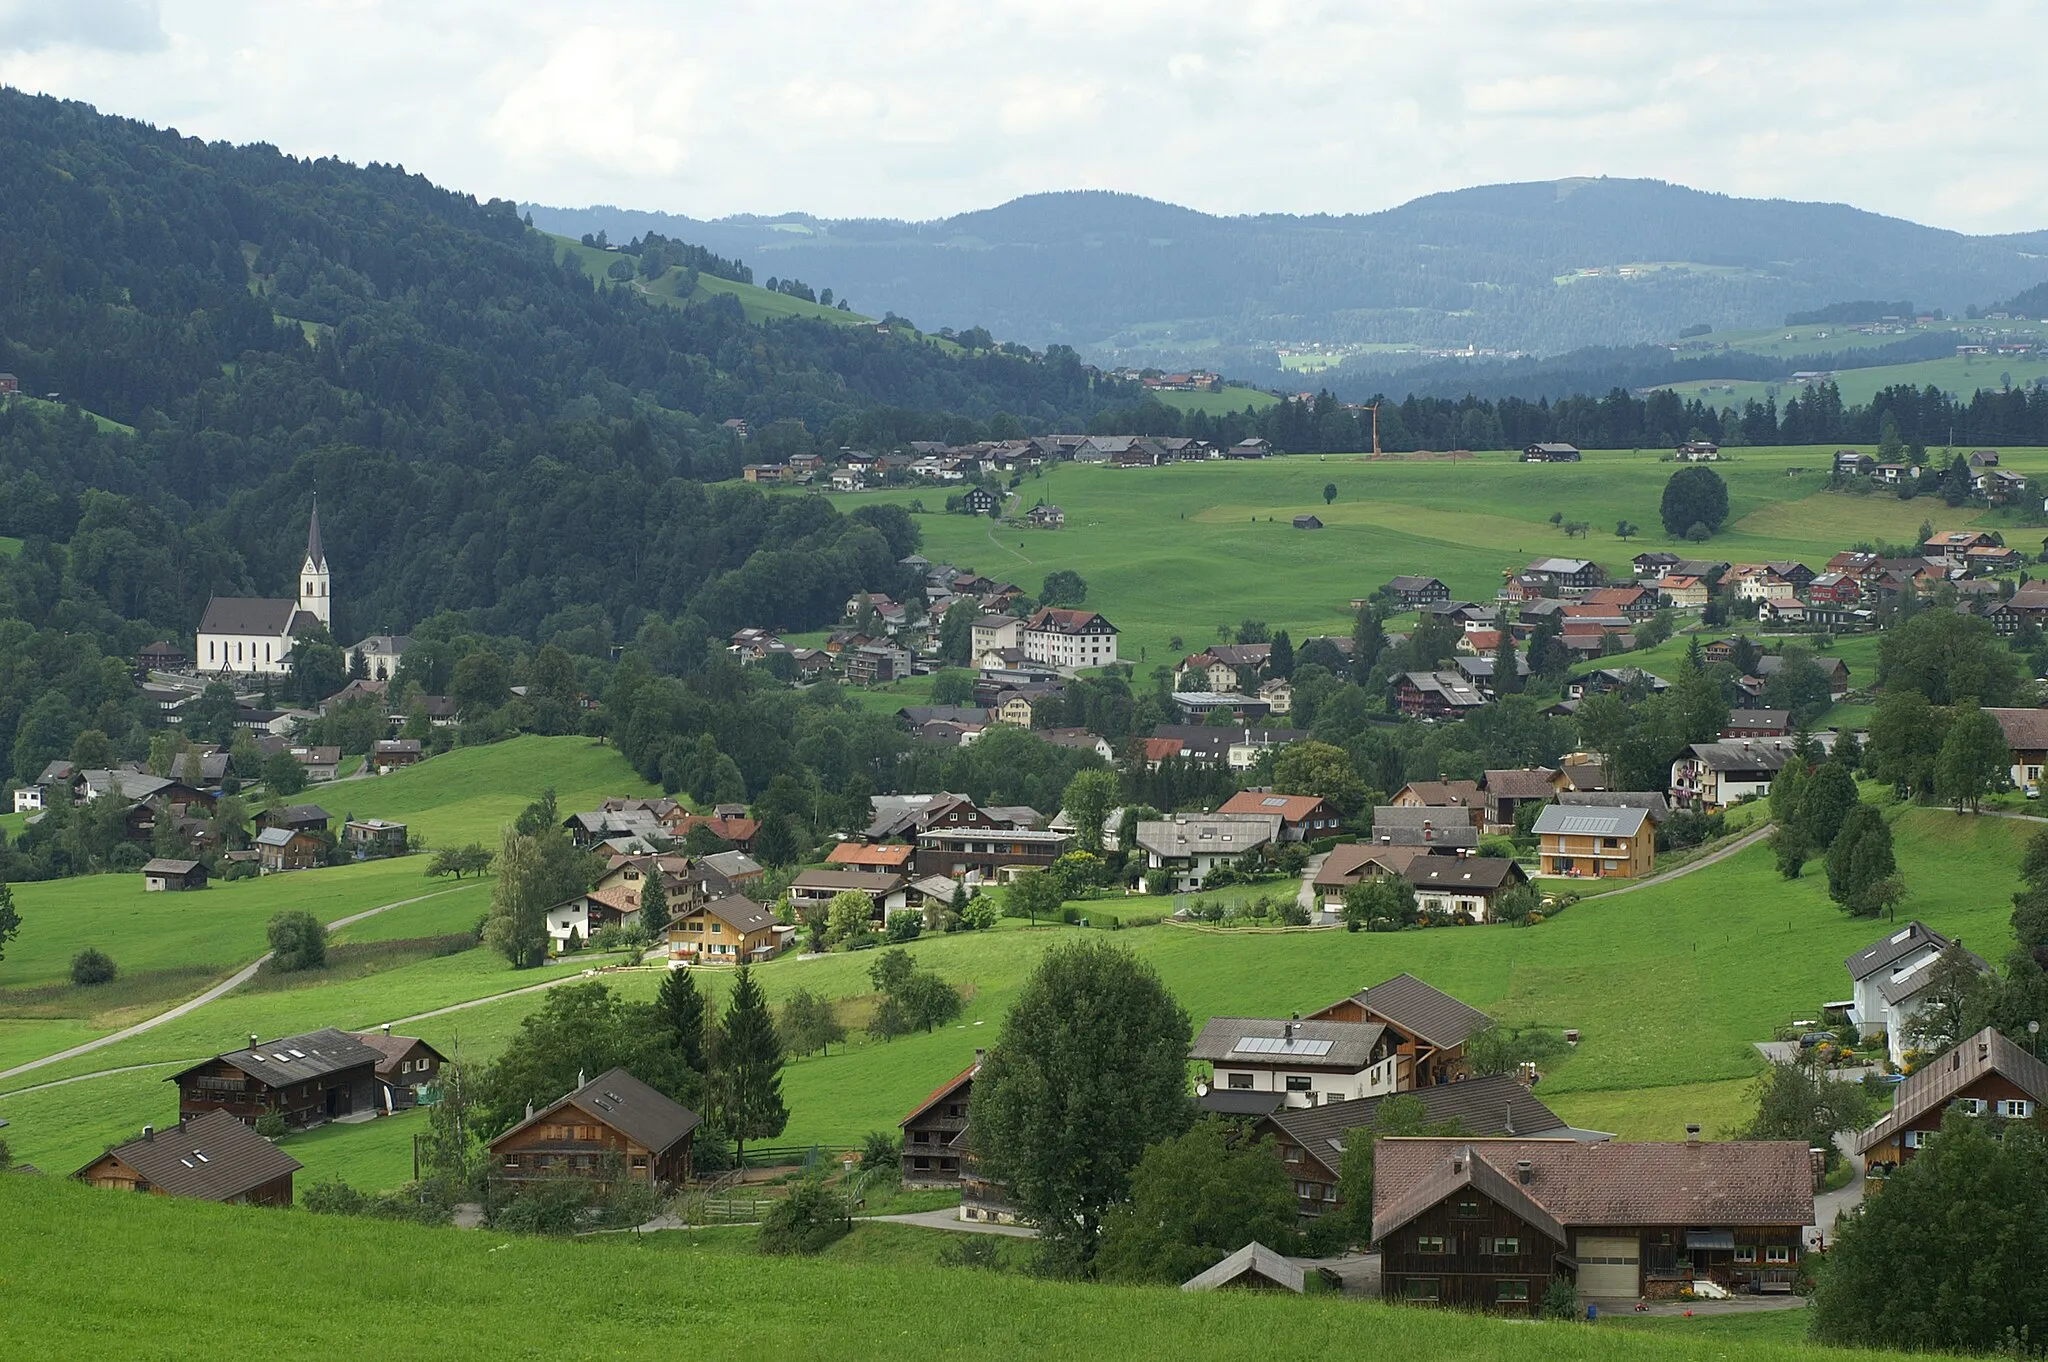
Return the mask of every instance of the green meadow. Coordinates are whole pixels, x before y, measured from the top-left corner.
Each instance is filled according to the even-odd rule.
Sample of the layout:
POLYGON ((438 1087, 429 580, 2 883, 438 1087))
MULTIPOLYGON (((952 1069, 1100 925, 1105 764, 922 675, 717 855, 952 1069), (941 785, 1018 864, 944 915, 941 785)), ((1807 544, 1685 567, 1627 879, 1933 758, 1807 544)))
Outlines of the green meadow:
POLYGON ((1816 1349, 1798 1340, 1790 1327, 1683 1321, 1698 1328, 1501 1322, 1476 1315, 1407 1309, 1325 1295, 1306 1298, 1056 1283, 1014 1274, 931 1267, 942 1233, 866 1224, 819 1260, 775 1258, 751 1253, 745 1233, 709 1232, 551 1240, 101 1193, 52 1178, 0 1178, 0 1222, 9 1225, 8 1310, 0 1314, 0 1353, 88 1359, 178 1355, 190 1340, 232 1318, 237 1345, 269 1358, 329 1357, 339 1336, 360 1352, 422 1358, 575 1357, 868 1358, 905 1352, 936 1359, 1031 1356, 1046 1359, 1281 1359, 1344 1354, 1369 1337, 1375 1349, 1414 1359, 1497 1358, 1505 1362, 1644 1362, 1723 1355, 1772 1362, 1800 1358, 1876 1359, 1887 1354, 1816 1349), (282 1283, 318 1283, 289 1293, 291 1309, 279 1309, 282 1283))
MULTIPOLYGON (((1588 557, 1621 575, 1634 554, 1653 548, 1738 562, 1796 558, 1815 566, 1856 541, 1913 541, 1923 520, 1938 528, 1998 528, 2017 544, 2032 545, 2013 511, 1950 510, 1937 499, 1827 492, 1828 450, 1739 449, 1716 468, 1730 488, 1731 519, 1708 544, 1695 545, 1664 535, 1657 513, 1664 485, 1676 467, 1654 451, 1591 451, 1580 464, 1526 465, 1497 452, 1455 462, 1309 455, 1124 470, 1066 464, 1019 484, 1024 506, 1042 499, 1065 509, 1063 530, 1031 530, 943 512, 940 489, 909 489, 834 496, 844 511, 869 502, 922 503, 923 554, 1037 591, 1050 571, 1073 568, 1089 583, 1087 603, 1120 628, 1120 657, 1152 665, 1218 640, 1217 627, 1257 617, 1295 637, 1350 630, 1350 603, 1402 572, 1440 576, 1463 599, 1491 600, 1506 575, 1540 556, 1588 557), (1585 538, 1569 538, 1548 522, 1554 512, 1592 527, 1585 538), (1296 531, 1290 520, 1314 513, 1326 528, 1296 531), (1625 542, 1613 533, 1622 519, 1641 531, 1625 542)), ((2025 472, 2048 473, 2048 450, 2011 450, 2005 462, 2025 472)))
POLYGON ((1152 394, 1164 405, 1185 412, 1203 412, 1213 416, 1241 412, 1248 409, 1261 410, 1276 403, 1280 399, 1261 389, 1226 384, 1221 391, 1163 391, 1152 394))

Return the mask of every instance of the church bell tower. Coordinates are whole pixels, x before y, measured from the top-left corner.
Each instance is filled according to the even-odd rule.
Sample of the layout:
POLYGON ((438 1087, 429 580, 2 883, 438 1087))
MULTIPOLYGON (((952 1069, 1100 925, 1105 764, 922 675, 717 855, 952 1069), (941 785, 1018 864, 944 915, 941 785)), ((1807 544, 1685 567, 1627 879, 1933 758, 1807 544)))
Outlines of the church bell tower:
POLYGON ((330 590, 330 576, 321 535, 316 495, 314 499, 309 524, 306 556, 300 574, 299 608, 314 615, 326 628, 332 629, 330 590))

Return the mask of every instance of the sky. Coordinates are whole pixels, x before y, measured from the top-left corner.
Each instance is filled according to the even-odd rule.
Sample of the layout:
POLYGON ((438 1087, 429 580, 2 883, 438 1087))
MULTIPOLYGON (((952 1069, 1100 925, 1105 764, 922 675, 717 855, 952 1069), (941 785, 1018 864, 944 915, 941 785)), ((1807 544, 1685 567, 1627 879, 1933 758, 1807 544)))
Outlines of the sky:
POLYGON ((1024 193, 1079 188, 1126 190, 1212 212, 1368 212, 1466 185, 1602 174, 1656 178, 1742 196, 1830 200, 1971 233, 2048 228, 2048 161, 2035 146, 2039 53, 2048 50, 2048 7, 2028 0, 1804 0, 1100 0, 760 0, 754 3, 524 0, 0 0, 0 81, 212 139, 269 142, 291 153, 394 162, 475 195, 575 207, 597 203, 710 217, 739 212, 930 218, 993 205, 1024 193))

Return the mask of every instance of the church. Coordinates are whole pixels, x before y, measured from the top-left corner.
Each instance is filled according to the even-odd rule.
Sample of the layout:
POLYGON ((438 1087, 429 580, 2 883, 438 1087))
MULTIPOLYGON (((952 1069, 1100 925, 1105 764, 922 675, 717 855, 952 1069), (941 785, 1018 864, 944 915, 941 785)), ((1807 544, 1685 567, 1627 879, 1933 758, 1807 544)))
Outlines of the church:
POLYGON ((287 660, 299 637, 318 628, 331 628, 330 574, 323 547, 316 498, 311 512, 306 554, 299 576, 300 591, 297 599, 211 598, 199 628, 194 660, 200 674, 284 675, 290 670, 287 660))

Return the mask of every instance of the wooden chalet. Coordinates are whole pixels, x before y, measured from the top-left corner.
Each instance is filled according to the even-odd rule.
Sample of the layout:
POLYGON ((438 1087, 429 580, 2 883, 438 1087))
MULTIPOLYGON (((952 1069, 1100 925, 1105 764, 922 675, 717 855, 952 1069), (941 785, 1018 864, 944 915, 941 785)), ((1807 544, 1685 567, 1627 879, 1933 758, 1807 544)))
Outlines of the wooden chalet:
POLYGON ((407 824, 380 819, 349 819, 344 825, 342 844, 357 859, 402 855, 407 851, 409 831, 407 824))
POLYGON ((1315 841, 1338 834, 1341 821, 1339 815, 1320 796, 1275 794, 1269 791, 1247 790, 1236 793, 1216 810, 1218 815, 1277 816, 1281 819, 1279 841, 1315 841))
POLYGON ((375 1069, 382 1109, 387 1113, 409 1109, 419 1104, 428 1089, 438 1082, 440 1072, 447 1062, 446 1057, 425 1041, 414 1037, 394 1036, 387 1025, 378 1031, 353 1033, 355 1038, 380 1056, 375 1069))
POLYGON ((505 1181, 519 1183, 576 1177, 607 1186, 615 1177, 657 1188, 679 1185, 690 1179, 691 1139, 701 1120, 696 1113, 649 1087, 622 1068, 613 1068, 518 1123, 490 1143, 494 1172, 505 1181))
POLYGON ((145 1125, 139 1137, 112 1147, 73 1174, 74 1178, 97 1188, 236 1204, 288 1207, 293 1203, 293 1176, 303 1166, 231 1114, 215 1110, 160 1131, 145 1125))
POLYGON ((715 898, 681 912, 671 920, 666 934, 671 967, 689 964, 739 964, 769 959, 796 936, 793 928, 781 926, 763 906, 738 895, 715 898))
POLYGON ((977 1049, 975 1062, 936 1089, 901 1121, 901 1173, 904 1186, 917 1188, 956 1187, 961 1183, 962 1160, 965 1154, 971 1086, 985 1055, 977 1049))
POLYGON ((1409 1091, 1452 1081, 1468 1074, 1464 1045, 1471 1034, 1493 1024, 1486 1015, 1405 972, 1310 1014, 1308 1021, 1378 1022, 1386 1026, 1395 1051, 1401 1058, 1396 1085, 1397 1091, 1409 1091))
POLYGON ((1972 1116, 2012 1121, 2032 1121, 2048 1111, 2048 1065, 1992 1027, 1984 1029, 1913 1072, 1896 1088, 1892 1109, 1854 1139, 1867 1171, 1889 1171, 1916 1156, 1930 1134, 1938 1132, 1945 1115, 1952 1107, 1972 1116))
POLYGON ((376 741, 368 762, 377 773, 382 774, 416 764, 423 759, 423 749, 419 739, 395 739, 376 741))
POLYGON ((207 870, 201 861, 169 858, 153 858, 142 866, 145 892, 179 892, 206 888, 208 881, 207 870))
POLYGON ((296 831, 324 832, 329 830, 332 818, 329 812, 316 803, 275 806, 257 814, 256 821, 258 828, 281 828, 296 831))
POLYGON ((324 856, 325 846, 322 838, 311 832, 279 827, 264 828, 254 839, 254 847, 258 852, 261 871, 266 874, 313 868, 319 866, 324 856))
POLYGON ((1670 1298, 1702 1281, 1726 1290, 1790 1291, 1808 1226, 1813 1220, 1813 1163, 1804 1141, 1700 1142, 1694 1126, 1684 1143, 1586 1143, 1571 1139, 1382 1138, 1375 1145, 1372 1238, 1381 1255, 1386 1300, 1535 1315, 1552 1278, 1573 1277, 1581 1300, 1633 1303, 1645 1297, 1670 1298))
POLYGON ((383 1056, 356 1036, 331 1028, 263 1043, 251 1034, 249 1046, 188 1067, 168 1078, 178 1086, 181 1121, 221 1111, 252 1125, 267 1111, 279 1112, 289 1127, 306 1127, 341 1117, 380 1109, 376 1069, 383 1056))

